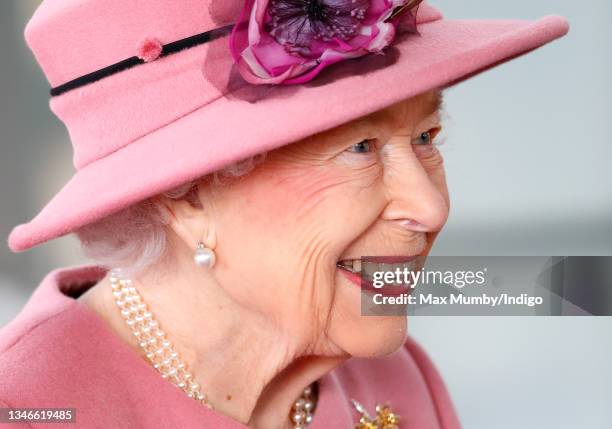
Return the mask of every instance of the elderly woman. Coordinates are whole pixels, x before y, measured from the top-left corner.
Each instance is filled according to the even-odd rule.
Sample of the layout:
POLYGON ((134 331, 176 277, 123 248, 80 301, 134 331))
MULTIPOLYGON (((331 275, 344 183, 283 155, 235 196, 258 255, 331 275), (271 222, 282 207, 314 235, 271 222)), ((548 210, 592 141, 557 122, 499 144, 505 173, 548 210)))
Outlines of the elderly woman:
POLYGON ((442 380, 421 348, 406 336, 406 316, 362 316, 359 261, 362 256, 427 256, 449 213, 449 200, 442 159, 435 142, 441 127, 442 90, 492 66, 532 50, 567 33, 567 22, 553 15, 536 21, 448 21, 429 4, 406 0, 272 0, 223 1, 203 0, 75 0, 63 2, 44 0, 27 27, 26 38, 52 86, 51 108, 68 127, 74 150, 75 176, 31 222, 16 227, 8 240, 12 251, 21 251, 68 233, 76 233, 93 265, 54 270, 42 282, 18 317, 0 332, 0 406, 7 408, 0 421, 27 421, 36 428, 41 417, 19 414, 22 408, 57 408, 54 419, 86 428, 352 428, 459 428, 459 423, 442 380))

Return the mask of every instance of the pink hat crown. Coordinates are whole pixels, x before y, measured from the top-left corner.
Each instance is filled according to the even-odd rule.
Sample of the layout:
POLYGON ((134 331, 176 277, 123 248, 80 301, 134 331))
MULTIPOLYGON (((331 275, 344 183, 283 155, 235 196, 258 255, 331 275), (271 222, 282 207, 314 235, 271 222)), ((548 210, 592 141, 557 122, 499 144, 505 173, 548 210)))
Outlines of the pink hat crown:
MULTIPOLYGON (((75 168, 80 169, 124 147, 131 142, 195 110, 212 103, 230 91, 233 65, 228 38, 223 34, 212 42, 198 45, 169 57, 159 58, 162 46, 212 30, 234 25, 241 13, 244 1, 164 0, 46 0, 40 6, 26 27, 25 37, 52 87, 56 87, 129 58, 137 56, 150 63, 133 68, 67 92, 50 100, 50 108, 66 125, 73 145, 75 168)), ((418 23, 439 19, 443 16, 430 5, 421 4, 417 18, 418 23)))

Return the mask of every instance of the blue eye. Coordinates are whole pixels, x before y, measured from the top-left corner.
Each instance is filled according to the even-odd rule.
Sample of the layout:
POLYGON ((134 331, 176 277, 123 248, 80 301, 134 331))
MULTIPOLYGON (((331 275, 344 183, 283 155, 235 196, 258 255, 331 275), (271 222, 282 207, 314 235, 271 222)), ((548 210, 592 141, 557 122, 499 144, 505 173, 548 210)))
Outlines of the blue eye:
POLYGON ((428 145, 432 143, 432 138, 431 133, 432 132, 428 131, 423 133, 416 139, 415 140, 413 144, 420 145, 428 145))
POLYGON ((412 145, 434 145, 434 140, 441 130, 441 127, 436 127, 422 133, 413 141, 412 145))
POLYGON ((371 152, 372 148, 372 144, 371 140, 367 139, 364 140, 352 146, 348 149, 349 152, 358 153, 367 153, 371 152))

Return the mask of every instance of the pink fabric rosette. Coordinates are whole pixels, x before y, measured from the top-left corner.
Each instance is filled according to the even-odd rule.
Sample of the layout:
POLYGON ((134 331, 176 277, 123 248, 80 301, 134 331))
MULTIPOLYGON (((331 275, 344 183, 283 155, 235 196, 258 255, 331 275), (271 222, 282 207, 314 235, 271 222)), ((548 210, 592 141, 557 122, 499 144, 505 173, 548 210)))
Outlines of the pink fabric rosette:
POLYGON ((416 20, 412 11, 421 2, 413 0, 245 0, 245 5, 230 37, 230 48, 239 72, 246 81, 253 84, 296 84, 308 82, 327 66, 346 59, 359 57, 371 53, 380 53, 394 38, 402 15, 405 11, 413 18, 411 24, 416 32, 416 20))

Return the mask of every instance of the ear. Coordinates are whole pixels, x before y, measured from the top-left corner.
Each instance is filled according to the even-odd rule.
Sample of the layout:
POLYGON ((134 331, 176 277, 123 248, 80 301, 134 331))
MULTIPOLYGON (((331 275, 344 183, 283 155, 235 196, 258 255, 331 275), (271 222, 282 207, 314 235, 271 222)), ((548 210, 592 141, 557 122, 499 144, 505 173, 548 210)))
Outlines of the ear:
POLYGON ((216 235, 209 212, 205 208, 192 205, 188 200, 184 199, 176 200, 163 195, 156 198, 158 204, 159 204, 168 212, 168 226, 175 234, 190 250, 195 250, 200 240, 207 247, 213 249, 216 247, 216 235))

